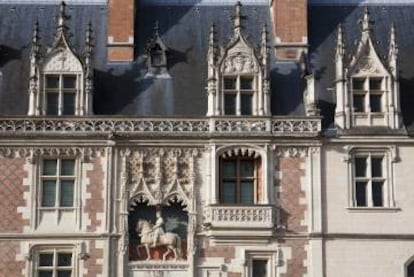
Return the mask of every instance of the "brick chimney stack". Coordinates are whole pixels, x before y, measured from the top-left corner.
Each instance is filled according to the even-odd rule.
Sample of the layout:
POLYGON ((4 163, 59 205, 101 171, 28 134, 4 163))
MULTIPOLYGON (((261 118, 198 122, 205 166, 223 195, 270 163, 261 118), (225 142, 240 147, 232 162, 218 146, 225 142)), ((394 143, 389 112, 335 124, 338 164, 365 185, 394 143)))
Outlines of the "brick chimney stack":
POLYGON ((307 26, 307 0, 272 0, 271 5, 273 16, 273 21, 276 41, 275 42, 276 58, 282 60, 298 60, 300 57, 302 52, 307 52, 308 43, 307 26))
POLYGON ((135 6, 135 0, 109 0, 108 23, 108 62, 129 62, 134 60, 134 28, 135 6))

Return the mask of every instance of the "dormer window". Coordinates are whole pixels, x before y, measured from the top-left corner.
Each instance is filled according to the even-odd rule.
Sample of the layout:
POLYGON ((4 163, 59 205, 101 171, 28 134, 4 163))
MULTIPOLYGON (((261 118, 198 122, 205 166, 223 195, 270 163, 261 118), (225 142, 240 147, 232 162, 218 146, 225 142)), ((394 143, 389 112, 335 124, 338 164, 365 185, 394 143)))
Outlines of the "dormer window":
POLYGON ((58 24, 53 45, 46 53, 41 53, 38 32, 38 23, 35 24, 32 40, 32 49, 30 57, 31 62, 30 69, 29 102, 29 115, 73 116, 87 115, 92 113, 92 95, 93 83, 92 50, 93 50, 91 25, 89 23, 86 33, 84 59, 81 60, 72 48, 68 40, 69 35, 66 20, 68 17, 65 12, 65 5, 62 1, 58 18, 58 24))
POLYGON ((384 94, 384 78, 378 77, 368 77, 362 78, 352 78, 353 109, 355 113, 380 113, 384 111, 384 106, 383 102, 384 94))
POLYGON ((241 5, 239 1, 236 6, 236 14, 234 17, 233 36, 228 44, 220 54, 217 51, 218 47, 215 40, 215 29, 214 24, 211 28, 209 44, 208 59, 208 107, 207 116, 227 115, 240 116, 255 116, 270 115, 270 98, 269 96, 270 86, 268 66, 267 32, 265 26, 262 30, 262 38, 260 51, 256 51, 247 41, 242 33, 241 22, 244 17, 241 14, 241 5))
POLYGON ((161 47, 157 44, 150 50, 151 66, 154 67, 158 67, 165 66, 164 57, 161 47))
POLYGON ((342 129, 351 129, 354 127, 380 127, 392 129, 398 129, 402 127, 400 104, 398 66, 397 58, 398 50, 395 35, 395 28, 392 24, 390 34, 389 54, 387 60, 381 58, 378 54, 375 48, 375 40, 372 33, 372 22, 369 18, 369 13, 367 7, 361 20, 362 30, 361 38, 355 53, 349 63, 345 65, 345 46, 343 38, 342 27, 339 26, 336 53, 336 91, 337 103, 335 115, 335 122, 338 127, 342 129))
POLYGON ((158 22, 156 22, 154 30, 155 30, 154 36, 148 44, 146 49, 147 63, 148 70, 147 77, 157 78, 158 77, 164 77, 168 76, 167 65, 167 48, 163 42, 159 34, 158 26, 158 22))
POLYGON ((46 115, 74 115, 75 113, 76 100, 77 88, 77 76, 69 74, 65 75, 45 75, 45 89, 46 115))
POLYGON ((223 77, 223 85, 224 107, 224 111, 225 115, 252 115, 253 111, 253 99, 255 91, 254 88, 254 76, 238 76, 227 76, 223 77))

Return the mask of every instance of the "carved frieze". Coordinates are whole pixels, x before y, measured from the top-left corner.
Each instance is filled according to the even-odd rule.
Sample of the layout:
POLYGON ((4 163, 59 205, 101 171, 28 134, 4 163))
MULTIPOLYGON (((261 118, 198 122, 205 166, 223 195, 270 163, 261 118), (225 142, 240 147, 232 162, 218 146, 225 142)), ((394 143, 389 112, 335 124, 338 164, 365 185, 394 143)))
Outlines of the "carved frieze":
POLYGON ((251 73, 255 72, 254 73, 258 72, 258 67, 253 59, 253 57, 248 55, 243 54, 239 54, 237 55, 230 56, 225 59, 225 61, 224 59, 222 72, 226 74, 232 74, 251 73))
POLYGON ((46 63, 43 69, 44 72, 77 72, 82 73, 83 69, 81 64, 78 58, 75 57, 72 52, 68 49, 59 49, 49 59, 46 63))
POLYGON ((307 147, 303 147, 297 146, 299 147, 293 146, 278 146, 274 148, 275 154, 278 157, 284 157, 299 158, 303 158, 308 156, 308 152, 309 148, 307 147))
POLYGON ((150 205, 164 204, 168 204, 168 200, 175 198, 187 205, 191 203, 190 199, 192 198, 195 175, 195 159, 201 153, 201 149, 191 148, 147 148, 143 149, 128 150, 131 154, 126 158, 127 186, 131 198, 140 196, 149 201, 150 205))

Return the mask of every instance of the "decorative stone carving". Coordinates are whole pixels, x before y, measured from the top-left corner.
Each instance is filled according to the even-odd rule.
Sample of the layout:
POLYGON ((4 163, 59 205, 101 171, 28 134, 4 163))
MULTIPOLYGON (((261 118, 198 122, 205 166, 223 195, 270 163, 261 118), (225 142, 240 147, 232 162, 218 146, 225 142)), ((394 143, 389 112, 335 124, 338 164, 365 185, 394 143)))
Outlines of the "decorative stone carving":
POLYGON ((300 147, 280 146, 276 146, 275 149, 275 155, 278 157, 284 157, 299 158, 303 158, 308 156, 308 147, 300 147))
POLYGON ((54 53, 47 61, 45 67, 44 65, 43 70, 46 74, 46 72, 70 72, 81 73, 83 69, 82 70, 82 65, 77 57, 74 56, 72 52, 68 49, 60 49, 54 53))
POLYGON ((252 57, 250 56, 239 54, 241 55, 231 56, 226 58, 223 63, 223 73, 228 74, 234 74, 251 73, 255 73, 259 70, 258 69, 252 57))
POLYGON ((93 147, 48 147, 18 148, 5 147, 0 149, 0 156, 8 158, 23 157, 29 159, 29 162, 33 162, 37 156, 79 156, 85 158, 91 158, 97 156, 105 156, 105 148, 93 147))

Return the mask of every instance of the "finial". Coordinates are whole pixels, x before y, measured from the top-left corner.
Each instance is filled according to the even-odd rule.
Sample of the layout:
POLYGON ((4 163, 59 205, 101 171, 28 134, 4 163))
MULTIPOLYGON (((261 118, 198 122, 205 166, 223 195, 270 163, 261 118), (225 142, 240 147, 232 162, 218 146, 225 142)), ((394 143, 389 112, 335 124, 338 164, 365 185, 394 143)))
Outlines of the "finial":
POLYGON ((154 26, 153 30, 154 28, 154 35, 158 37, 159 35, 159 24, 158 20, 156 20, 154 26))
POLYGON ((89 23, 88 23, 85 35, 86 53, 87 56, 89 57, 93 49, 93 39, 92 35, 93 31, 92 28, 92 24, 89 20, 89 23))
POLYGON ((338 27, 337 38, 337 42, 336 53, 338 57, 343 57, 345 50, 343 32, 342 24, 339 24, 338 27))
POLYGON ((367 6, 365 6, 364 11, 363 18, 361 22, 362 26, 362 30, 363 32, 367 32, 371 31, 371 27, 374 22, 375 21, 370 20, 370 14, 367 6))
POLYGON ((262 46, 261 52, 263 58, 266 59, 267 57, 267 27, 265 23, 262 28, 262 31, 261 36, 262 34, 261 43, 261 48, 262 46))
POLYGON ((390 56, 393 55, 397 55, 398 53, 398 44, 396 40, 396 29, 395 24, 396 23, 392 22, 390 32, 390 44, 389 46, 390 56))
POLYGON ((212 24, 210 28, 209 37, 209 46, 214 46, 215 42, 215 24, 212 24))
POLYGON ((242 5, 240 1, 237 1, 236 6, 235 16, 233 17, 234 23, 234 32, 236 33, 240 33, 240 29, 242 28, 241 24, 241 20, 245 18, 241 15, 241 9, 242 5))
POLYGON ((67 16, 65 12, 66 6, 66 4, 63 0, 60 4, 58 20, 58 27, 63 27, 65 24, 65 22, 67 18, 67 16))
POLYGON ((32 42, 33 44, 37 44, 38 43, 39 35, 39 23, 37 19, 36 19, 33 29, 32 42))

